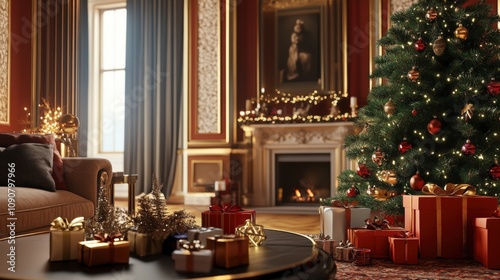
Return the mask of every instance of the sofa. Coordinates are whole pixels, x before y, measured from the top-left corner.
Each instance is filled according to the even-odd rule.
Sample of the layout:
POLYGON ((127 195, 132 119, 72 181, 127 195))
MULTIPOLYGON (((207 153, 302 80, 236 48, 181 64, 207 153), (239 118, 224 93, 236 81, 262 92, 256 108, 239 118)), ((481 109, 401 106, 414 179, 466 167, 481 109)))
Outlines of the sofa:
POLYGON ((102 178, 108 178, 103 182, 107 189, 111 183, 112 165, 107 159, 78 157, 62 158, 56 148, 54 136, 50 135, 31 135, 0 133, 0 225, 9 225, 0 227, 0 238, 49 230, 51 222, 58 217, 70 219, 81 216, 88 218, 93 216, 97 200, 98 192, 102 178))

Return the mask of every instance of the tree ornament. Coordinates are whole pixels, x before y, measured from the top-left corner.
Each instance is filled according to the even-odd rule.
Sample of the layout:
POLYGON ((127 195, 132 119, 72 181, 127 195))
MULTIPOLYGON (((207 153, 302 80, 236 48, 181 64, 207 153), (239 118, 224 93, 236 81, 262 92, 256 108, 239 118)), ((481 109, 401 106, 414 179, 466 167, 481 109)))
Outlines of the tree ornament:
POLYGON ((426 16, 426 19, 430 22, 432 22, 437 18, 438 14, 437 10, 433 9, 435 8, 430 8, 427 12, 425 18, 426 16))
POLYGON ((433 135, 434 135, 438 134, 441 130, 442 126, 442 124, 439 120, 435 118, 428 123, 427 128, 428 132, 433 135))
POLYGON ((417 191, 421 191, 425 183, 424 179, 420 176, 419 172, 417 171, 415 175, 411 177, 410 182, 410 186, 411 186, 413 190, 417 191))
POLYGON ((500 166, 498 164, 497 160, 495 160, 495 163, 490 166, 488 171, 490 178, 494 179, 492 180, 496 180, 500 179, 500 166))
POLYGON ((399 144, 398 149, 401 154, 403 154, 405 153, 412 148, 412 144, 405 138, 403 138, 403 141, 399 144))
POLYGON ((495 79, 493 79, 488 83, 487 88, 487 92, 492 96, 496 96, 500 94, 500 82, 495 81, 495 79))
POLYGON ((382 164, 385 159, 385 155, 381 150, 379 147, 376 152, 373 153, 372 157, 372 161, 378 165, 382 165, 382 164))
POLYGON ((435 55, 440 56, 445 52, 447 45, 446 46, 446 41, 442 36, 438 36, 438 38, 434 41, 433 46, 433 51, 435 55))
POLYGON ((426 43, 424 42, 422 38, 420 38, 415 42, 414 46, 416 51, 421 52, 425 51, 426 47, 426 43))
POLYGON ((411 113, 412 113, 413 116, 417 116, 418 115, 418 111, 415 109, 413 109, 411 113))
POLYGON ((462 146, 461 150, 462 154, 466 155, 467 156, 471 156, 475 154, 476 150, 476 148, 474 144, 473 145, 469 139, 468 139, 464 145, 462 146))
POLYGON ((360 194, 360 190, 355 186, 354 185, 352 186, 348 189, 346 193, 348 197, 355 197, 359 195, 360 194))
POLYGON ((397 178, 396 173, 392 170, 382 170, 377 173, 377 178, 381 181, 382 181, 391 185, 393 185, 397 184, 397 178))
POLYGON ((371 171, 367 168, 365 164, 361 163, 358 166, 357 170, 357 174, 361 177, 363 178, 367 178, 371 175, 371 171))
POLYGON ((411 82, 416 82, 418 79, 420 74, 419 71, 416 66, 413 66, 411 70, 408 72, 407 77, 411 82))
POLYGON ((473 112, 475 109, 473 105, 474 104, 466 104, 462 110, 461 111, 461 115, 463 115, 466 122, 473 117, 473 112))
POLYGON ((392 116, 394 113, 396 109, 396 107, 394 103, 393 104, 392 99, 388 99, 390 100, 384 105, 384 111, 388 116, 392 116))
POLYGON ((463 41, 466 40, 467 40, 468 34, 468 29, 461 24, 459 24, 459 26, 455 31, 454 33, 456 38, 457 38, 463 41))

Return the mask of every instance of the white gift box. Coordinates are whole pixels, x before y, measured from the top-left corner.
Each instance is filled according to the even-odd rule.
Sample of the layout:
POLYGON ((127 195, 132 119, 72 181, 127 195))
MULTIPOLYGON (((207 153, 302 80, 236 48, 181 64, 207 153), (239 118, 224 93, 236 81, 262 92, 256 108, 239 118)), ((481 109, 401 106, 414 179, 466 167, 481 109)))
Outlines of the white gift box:
POLYGON ((194 240, 199 240, 201 245, 206 246, 206 241, 207 237, 211 237, 217 235, 223 235, 223 230, 220 228, 209 227, 207 228, 203 227, 199 229, 192 229, 188 231, 188 241, 191 242, 194 240))
POLYGON ((347 240, 347 228, 363 228, 365 225, 365 220, 371 217, 371 209, 354 207, 348 208, 341 207, 321 206, 319 207, 320 221, 320 231, 323 236, 328 236, 332 239, 338 242, 347 240), (349 220, 346 219, 350 216, 349 220))
POLYGON ((206 249, 195 251, 191 251, 182 249, 173 251, 172 255, 172 259, 175 263, 173 268, 177 271, 186 272, 196 272, 207 273, 211 271, 213 266, 213 251, 206 249))

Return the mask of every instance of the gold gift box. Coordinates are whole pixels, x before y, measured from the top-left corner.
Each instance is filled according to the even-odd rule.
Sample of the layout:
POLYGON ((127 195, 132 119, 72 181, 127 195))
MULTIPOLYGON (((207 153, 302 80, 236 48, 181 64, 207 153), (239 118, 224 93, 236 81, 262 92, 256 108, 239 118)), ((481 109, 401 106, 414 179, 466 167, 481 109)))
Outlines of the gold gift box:
POLYGON ((55 261, 78 260, 78 243, 84 240, 84 229, 75 231, 51 230, 50 233, 50 261, 55 261))
POLYGON ((88 266, 95 266, 99 265, 112 264, 129 263, 130 247, 129 241, 115 241, 112 243, 105 242, 101 242, 97 240, 90 241, 85 241, 79 242, 78 247, 78 262, 82 263, 88 266))
POLYGON ((144 257, 144 256, 161 254, 162 252, 163 240, 154 239, 150 234, 140 233, 136 231, 128 230, 128 240, 130 243, 130 252, 135 254, 140 257, 144 257))
POLYGON ((222 236, 217 236, 207 237, 207 243, 206 248, 212 250, 214 253, 214 264, 221 267, 230 268, 243 265, 249 265, 249 240, 244 237, 236 237, 233 235, 224 235, 222 236))

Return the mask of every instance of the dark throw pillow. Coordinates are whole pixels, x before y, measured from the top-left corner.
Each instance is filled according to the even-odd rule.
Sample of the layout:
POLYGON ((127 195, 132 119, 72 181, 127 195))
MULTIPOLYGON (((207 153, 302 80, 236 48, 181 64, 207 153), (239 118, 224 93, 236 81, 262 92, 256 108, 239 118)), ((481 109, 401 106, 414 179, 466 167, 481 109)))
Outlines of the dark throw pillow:
POLYGON ((17 187, 25 187, 36 188, 51 191, 56 191, 55 182, 52 177, 53 159, 53 145, 48 144, 28 143, 20 144, 11 145, 0 152, 0 186, 8 186, 9 180, 17 187))
MULTIPOLYGON (((53 134, 38 134, 16 133, 0 133, 0 147, 7 147, 14 144, 30 143, 51 144, 56 147, 56 141, 53 134)), ((57 148, 54 148, 53 151, 53 165, 52 176, 55 182, 57 190, 67 190, 66 184, 64 180, 64 170, 63 161, 61 156, 57 148)))

